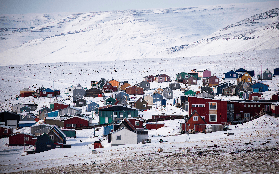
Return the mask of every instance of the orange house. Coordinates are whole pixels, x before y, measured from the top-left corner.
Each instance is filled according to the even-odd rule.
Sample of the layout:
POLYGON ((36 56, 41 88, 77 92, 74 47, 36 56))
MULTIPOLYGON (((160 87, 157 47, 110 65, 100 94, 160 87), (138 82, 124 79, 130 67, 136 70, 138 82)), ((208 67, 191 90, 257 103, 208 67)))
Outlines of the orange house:
POLYGON ((240 82, 247 82, 251 83, 252 82, 252 78, 249 73, 245 72, 247 73, 242 74, 244 75, 242 76, 237 80, 240 82))
POLYGON ((127 87, 132 86, 128 83, 125 83, 119 88, 123 91, 125 91, 127 87))
POLYGON ((112 80, 108 82, 113 86, 118 88, 119 86, 119 82, 115 80, 112 80))

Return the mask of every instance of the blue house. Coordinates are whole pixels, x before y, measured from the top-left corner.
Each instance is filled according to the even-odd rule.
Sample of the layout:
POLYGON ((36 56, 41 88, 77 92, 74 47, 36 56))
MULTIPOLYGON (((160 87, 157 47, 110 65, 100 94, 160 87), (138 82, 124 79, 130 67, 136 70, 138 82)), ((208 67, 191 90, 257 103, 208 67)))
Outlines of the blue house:
POLYGON ((47 116, 50 117, 58 117, 59 111, 57 111, 59 110, 47 113, 47 116))
POLYGON ((95 110, 99 108, 99 104, 95 103, 96 102, 91 102, 91 103, 87 105, 87 112, 95 111, 95 110))
POLYGON ((163 96, 157 93, 156 93, 154 94, 153 95, 153 103, 155 103, 159 101, 160 103, 163 99, 163 96))
POLYGON ((223 89, 224 89, 230 86, 230 84, 228 83, 222 83, 221 85, 220 83, 217 87, 217 93, 216 94, 218 95, 223 93, 223 89))
POLYGON ((36 149, 36 153, 38 153, 50 150, 55 148, 55 144, 54 143, 47 134, 44 134, 42 135, 38 137, 37 136, 36 149))
POLYGON ((238 74, 232 70, 226 73, 225 74, 225 78, 227 79, 228 78, 232 78, 237 79, 238 78, 238 74))
POLYGON ((234 72, 237 72, 235 73, 241 74, 243 74, 248 71, 242 68, 240 68, 234 72))
POLYGON ((259 83, 254 83, 256 84, 251 85, 251 87, 253 90, 253 92, 263 92, 268 91, 269 86, 265 84, 261 83, 257 82, 259 83))
POLYGON ((161 105, 164 106, 166 106, 166 99, 162 99, 161 101, 161 105))

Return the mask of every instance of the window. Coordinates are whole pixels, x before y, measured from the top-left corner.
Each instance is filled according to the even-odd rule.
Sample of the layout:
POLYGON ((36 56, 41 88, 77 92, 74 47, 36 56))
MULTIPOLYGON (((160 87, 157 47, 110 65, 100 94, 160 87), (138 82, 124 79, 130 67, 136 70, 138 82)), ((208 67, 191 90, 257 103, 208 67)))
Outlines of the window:
POLYGON ((120 135, 116 137, 116 140, 121 140, 121 135, 120 135))
POLYGON ((205 116, 201 116, 201 118, 205 120, 205 116))
POLYGON ((236 74, 233 74, 233 77, 236 77, 236 74))
POLYGON ((261 107, 261 105, 258 105, 258 107, 261 107))
POLYGON ((243 106, 246 107, 246 104, 243 106))
POLYGON ((245 74, 245 76, 248 76, 248 74, 245 74))
POLYGON ((54 140, 54 135, 49 135, 50 139, 53 140, 54 140))
POLYGON ((192 107, 197 107, 199 105, 192 104, 192 107))
POLYGON ((209 103, 209 110, 217 110, 217 103, 209 103))
POLYGON ((198 121, 198 116, 194 116, 193 119, 193 121, 198 121))
POLYGON ((146 107, 146 104, 143 104, 143 107, 146 107))
POLYGON ((24 141, 29 141, 29 137, 24 137, 24 141))
POLYGON ((250 105, 247 106, 250 107, 250 105))
POLYGON ((115 117, 117 117, 117 112, 114 112, 113 115, 115 117))
POLYGON ((199 104, 198 107, 205 107, 205 105, 203 104, 199 104))
POLYGON ((196 83, 196 80, 193 80, 194 83, 196 83))
POLYGON ((120 117, 123 117, 123 112, 120 112, 120 117))
POLYGON ((213 114, 209 115, 210 120, 208 121, 213 122, 217 122, 217 115, 216 114, 213 114))
POLYGON ((135 126, 139 126, 139 121, 135 121, 135 126))
POLYGON ((169 92, 168 95, 169 96, 173 95, 169 92))
POLYGON ((105 123, 108 123, 108 117, 105 117, 105 123))
POLYGON ((220 80, 216 79, 215 78, 215 82, 218 82, 220 80))
POLYGON ((188 104, 185 104, 185 110, 188 111, 188 104))

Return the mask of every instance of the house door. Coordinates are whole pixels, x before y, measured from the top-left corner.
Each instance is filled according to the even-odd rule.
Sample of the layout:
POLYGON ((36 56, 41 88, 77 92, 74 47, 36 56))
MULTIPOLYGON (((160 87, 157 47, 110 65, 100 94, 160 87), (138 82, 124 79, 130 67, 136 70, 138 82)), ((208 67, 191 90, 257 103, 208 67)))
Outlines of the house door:
POLYGON ((250 121, 250 113, 244 113, 244 121, 250 121))
POLYGON ((266 112, 270 112, 270 105, 265 105, 265 110, 266 112))

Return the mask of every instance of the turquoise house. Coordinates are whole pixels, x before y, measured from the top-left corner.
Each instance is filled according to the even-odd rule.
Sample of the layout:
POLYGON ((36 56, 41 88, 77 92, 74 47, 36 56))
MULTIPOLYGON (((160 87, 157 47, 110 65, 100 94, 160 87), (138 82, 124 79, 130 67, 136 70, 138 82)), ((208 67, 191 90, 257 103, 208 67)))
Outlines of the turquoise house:
POLYGON ((109 107, 107 108, 99 109, 99 124, 109 124, 116 121, 123 120, 125 118, 134 117, 138 117, 138 110, 136 109, 129 108, 124 106, 120 106, 116 105, 116 106, 109 107))

